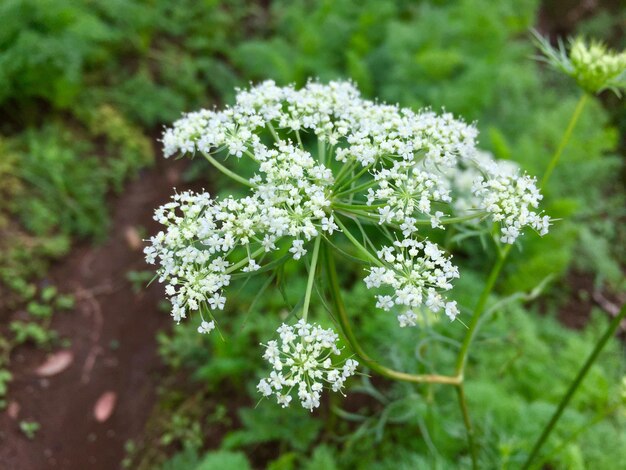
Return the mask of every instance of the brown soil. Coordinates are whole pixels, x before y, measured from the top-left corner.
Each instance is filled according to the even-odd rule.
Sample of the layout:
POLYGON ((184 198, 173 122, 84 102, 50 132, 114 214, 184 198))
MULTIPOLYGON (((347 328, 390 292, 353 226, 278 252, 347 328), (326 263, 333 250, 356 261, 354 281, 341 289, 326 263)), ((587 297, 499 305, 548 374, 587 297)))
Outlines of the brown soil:
POLYGON ((141 225, 149 233, 154 233, 157 227, 152 218, 154 207, 168 198, 182 171, 181 163, 168 162, 145 172, 135 181, 129 184, 123 195, 113 203, 112 222, 108 241, 100 246, 83 245, 76 247, 70 255, 51 269, 49 279, 63 291, 73 293, 76 298, 75 312, 55 314, 51 327, 71 342, 68 348, 75 358, 69 368, 49 378, 39 378, 34 370, 46 360, 47 353, 32 347, 22 347, 13 354, 11 367, 14 378, 9 389, 8 410, 0 415, 0 469, 35 470, 51 468, 65 469, 115 469, 120 467, 126 440, 141 433, 143 426, 156 402, 156 389, 164 368, 157 355, 155 333, 169 325, 168 315, 157 308, 163 289, 156 283, 136 294, 126 278, 127 271, 147 269, 137 237, 128 236, 141 225), (110 418, 103 423, 97 422, 93 415, 94 406, 99 397, 109 390, 117 395, 116 405, 110 418), (34 440, 30 440, 18 429, 21 420, 36 421, 42 425, 34 440))
POLYGON ((593 288, 593 275, 573 271, 568 274, 566 282, 569 290, 567 300, 558 311, 558 318, 561 323, 566 326, 573 329, 583 329, 587 324, 591 316, 591 312, 594 305, 592 296, 593 288))
MULTIPOLYGON (((594 285, 594 278, 593 274, 573 270, 568 273, 565 283, 568 289, 566 301, 559 309, 558 314, 558 318, 561 323, 566 326, 573 329, 583 329, 589 322, 593 308, 597 307, 607 313, 609 317, 617 316, 620 307, 626 300, 626 293, 621 294, 612 292, 606 288, 601 289, 594 285)), ((626 321, 621 326, 619 333, 622 334, 626 329, 626 321)))

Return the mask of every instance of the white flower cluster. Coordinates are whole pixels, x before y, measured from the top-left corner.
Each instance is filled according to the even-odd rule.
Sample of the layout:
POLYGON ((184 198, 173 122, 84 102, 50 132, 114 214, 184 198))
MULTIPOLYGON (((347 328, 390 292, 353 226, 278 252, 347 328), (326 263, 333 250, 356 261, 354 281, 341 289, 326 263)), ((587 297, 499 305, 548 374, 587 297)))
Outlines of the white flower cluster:
POLYGON ((262 379, 256 387, 264 397, 275 395, 278 403, 284 407, 288 407, 292 399, 291 393, 295 390, 302 406, 310 410, 319 407, 322 389, 328 388, 336 392, 341 391, 347 378, 354 374, 359 363, 349 358, 339 365, 332 360, 342 352, 337 346, 338 336, 330 329, 325 329, 315 324, 310 324, 300 320, 294 327, 283 323, 278 329, 280 341, 272 340, 266 345, 263 357, 273 369, 268 378, 262 379))
MULTIPOLYGON (((201 153, 219 170, 250 189, 243 197, 212 198, 206 193, 181 193, 157 210, 154 218, 166 227, 151 239, 145 251, 147 262, 158 265, 157 273, 171 301, 173 318, 178 322, 194 311, 200 311, 199 333, 208 333, 216 328, 215 312, 223 309, 226 301, 224 290, 235 275, 259 270, 267 259, 277 261, 279 250, 297 260, 307 256, 309 242, 316 238, 314 254, 319 252, 320 237, 329 239, 340 231, 375 263, 365 279, 368 288, 381 288, 387 292, 377 296, 377 307, 397 311, 401 326, 416 325, 419 309, 426 308, 454 319, 458 313, 457 305, 442 294, 451 289, 451 281, 460 274, 437 244, 427 241, 423 230, 443 229, 449 224, 489 220, 501 224, 501 241, 512 244, 527 226, 545 234, 550 219, 535 210, 541 198, 532 178, 482 155, 476 148, 477 130, 448 114, 438 115, 429 110, 417 112, 364 99, 351 82, 309 83, 300 89, 267 81, 247 90, 239 90, 235 104, 222 110, 203 110, 185 115, 163 134, 164 155, 201 153), (378 251, 377 258, 352 235, 342 221, 351 218, 372 223, 399 241, 378 251), (245 159, 245 177, 233 168, 245 159)), ((283 406, 290 401, 288 390, 298 384, 298 394, 305 408, 317 407, 323 382, 338 391, 357 363, 348 361, 338 370, 328 358, 337 352, 334 333, 303 323, 295 328, 281 326, 282 346, 269 342, 265 357, 275 366, 274 375, 258 384, 263 394, 276 394, 283 406), (290 372, 281 376, 281 366, 290 372)), ((307 287, 308 299, 313 281, 307 287)))
POLYGON ((403 230, 404 236, 409 236, 417 231, 415 213, 430 214, 433 228, 440 227, 438 219, 439 213, 431 214, 431 201, 450 202, 451 200, 448 190, 445 186, 442 176, 435 173, 424 171, 414 164, 402 161, 395 162, 392 168, 380 170, 374 174, 375 180, 379 182, 377 189, 368 189, 367 204, 372 205, 378 201, 384 201, 383 205, 378 210, 380 224, 394 223, 403 224, 403 230))
POLYGON ((380 224, 399 228, 405 238, 416 237, 420 225, 442 228, 450 216, 480 214, 502 224, 501 241, 512 244, 527 225, 542 234, 548 230, 549 218, 534 211, 541 198, 532 179, 515 171, 501 171, 502 165, 481 156, 475 146, 476 130, 448 114, 438 116, 430 111, 417 112, 364 99, 350 82, 332 82, 327 85, 313 82, 298 90, 291 86, 279 87, 271 80, 247 90, 240 90, 234 106, 221 110, 204 110, 188 114, 164 132, 163 141, 165 154, 202 152, 208 155, 221 152, 239 159, 246 156, 257 166, 257 172, 246 182, 251 188, 251 195, 240 199, 213 200, 206 194, 183 193, 157 211, 156 218, 168 228, 151 239, 153 245, 146 250, 148 262, 155 263, 158 258, 160 280, 168 282, 167 291, 173 303, 173 315, 176 321, 205 304, 213 311, 224 306, 222 288, 228 285, 232 270, 253 271, 259 268, 259 256, 275 250, 279 238, 290 237, 292 258, 299 259, 307 253, 306 242, 321 233, 330 235, 339 228, 334 220, 336 207, 346 200, 360 205, 368 216, 377 218, 380 224), (305 149, 302 139, 307 134, 318 136, 327 155, 314 155, 305 149), (472 198, 457 196, 454 184, 470 178, 474 180, 472 198), (247 259, 235 262, 230 259, 238 246, 246 249, 247 259), (333 176, 331 158, 342 164, 337 174, 333 176), (273 136, 274 143, 267 144, 267 135, 273 136))
POLYGON ((520 234, 524 226, 530 226, 542 236, 549 232, 550 218, 531 210, 537 207, 542 197, 535 185, 535 179, 525 175, 518 175, 512 176, 504 174, 493 177, 487 180, 477 180, 473 189, 474 193, 480 201, 481 208, 492 214, 493 221, 501 223, 501 235, 500 240, 504 243, 513 244, 520 234))
POLYGON ((377 307, 387 311, 395 306, 399 306, 404 309, 397 315, 401 327, 410 326, 415 326, 418 318, 415 310, 424 305, 433 312, 437 312, 443 309, 448 317, 452 320, 459 314, 456 302, 447 301, 439 292, 452 289, 451 280, 459 277, 458 268, 451 263, 449 257, 434 244, 428 241, 422 242, 408 238, 401 241, 394 242, 393 246, 383 247, 378 253, 382 265, 370 268, 369 275, 365 278, 366 288, 378 288, 386 286, 391 287, 392 293, 377 295, 377 307))
MULTIPOLYGON (((323 165, 317 164, 310 153, 283 142, 279 142, 276 149, 269 149, 263 146, 258 148, 255 157, 259 164, 259 174, 250 180, 254 187, 254 194, 258 201, 258 209, 262 232, 267 232, 262 244, 268 250, 273 249, 275 240, 284 236, 288 236, 298 239, 303 238, 308 240, 319 234, 319 230, 331 233, 336 227, 331 217, 326 217, 326 211, 330 205, 330 187, 333 182, 332 172, 323 165)), ((295 245, 298 249, 297 259, 306 252, 301 249, 304 242, 300 241, 295 245)))
MULTIPOLYGON (((475 154, 471 161, 462 168, 457 167, 443 170, 445 179, 444 184, 446 189, 450 195, 452 200, 452 206, 454 214, 468 214, 481 208, 481 200, 474 193, 474 186, 485 180, 485 174, 491 178, 503 176, 508 176, 515 177, 519 172, 519 168, 514 162, 506 160, 495 160, 491 153, 478 150, 475 154)), ((476 223, 480 220, 476 219, 472 222, 476 223)))
MULTIPOLYGON (((495 160, 489 152, 478 151, 470 158, 457 167, 442 170, 443 175, 440 185, 439 194, 446 193, 450 196, 452 211, 459 215, 475 214, 476 218, 465 221, 469 225, 477 225, 488 215, 492 221, 500 223, 500 242, 512 244, 521 234, 525 227, 530 227, 542 236, 547 233, 550 225, 550 218, 535 210, 542 198, 536 186, 535 179, 523 174, 514 162, 503 160, 495 160)), ((433 227, 440 223, 441 217, 432 217, 433 227)))
POLYGON ((311 82, 298 91, 291 86, 279 87, 272 81, 266 81, 248 90, 240 90, 234 106, 221 111, 203 110, 188 114, 164 132, 162 141, 166 158, 176 153, 210 152, 215 149, 224 149, 229 154, 239 157, 248 152, 255 155, 254 150, 263 145, 257 132, 270 126, 291 132, 311 131, 333 146, 345 142, 349 145, 337 147, 336 159, 343 162, 358 161, 363 167, 385 158, 400 158, 410 162, 426 158, 448 166, 453 166, 458 158, 464 158, 474 152, 476 129, 457 120, 449 113, 439 116, 430 111, 416 112, 363 99, 351 82, 331 82, 327 85, 311 82))
POLYGON ((330 205, 329 186, 333 180, 329 170, 315 162, 309 153, 282 142, 276 149, 264 149, 256 154, 260 172, 250 181, 256 187, 253 195, 239 199, 229 197, 222 200, 212 199, 208 193, 194 194, 189 192, 173 195, 173 201, 159 208, 155 214, 155 219, 168 228, 149 239, 152 244, 144 250, 149 264, 159 263, 160 282, 167 281, 166 292, 172 302, 172 315, 177 322, 186 317, 187 310, 197 310, 206 304, 212 310, 223 309, 226 300, 221 289, 229 284, 231 273, 239 267, 245 272, 258 270, 260 266, 255 258, 263 254, 277 249, 275 243, 280 237, 293 237, 291 252, 296 260, 306 254, 304 243, 322 232, 331 234, 337 228, 332 216, 324 210, 330 205), (235 267, 229 257, 237 247, 245 247, 248 255, 243 265, 235 267))
MULTIPOLYGON (((155 214, 155 220, 168 227, 150 239, 151 244, 144 250, 147 262, 151 264, 159 263, 158 273, 160 282, 168 281, 166 292, 172 304, 172 316, 177 322, 186 317, 187 310, 198 310, 203 303, 208 303, 214 309, 223 309, 225 300, 221 293, 223 288, 229 284, 230 276, 226 270, 231 265, 224 256, 231 251, 237 241, 235 233, 246 236, 239 226, 233 227, 237 222, 239 213, 245 213, 244 202, 226 200, 216 203, 207 193, 199 194, 186 192, 173 195, 172 201, 160 207, 155 214), (197 244, 198 240, 203 240, 203 244, 197 244)), ((206 326, 203 331, 212 329, 213 321, 210 327, 206 326)))

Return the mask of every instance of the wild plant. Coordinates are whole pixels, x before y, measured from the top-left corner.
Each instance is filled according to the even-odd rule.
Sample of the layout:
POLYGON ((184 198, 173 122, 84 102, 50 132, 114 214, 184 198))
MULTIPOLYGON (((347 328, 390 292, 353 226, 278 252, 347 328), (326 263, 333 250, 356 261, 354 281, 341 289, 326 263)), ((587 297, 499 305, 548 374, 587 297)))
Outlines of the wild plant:
MULTIPOLYGON (((164 155, 201 155, 224 175, 238 183, 243 189, 224 198, 190 191, 175 194, 171 201, 157 209, 154 217, 165 228, 153 237, 145 251, 147 262, 157 265, 157 275, 172 305, 171 315, 176 322, 188 319, 197 322, 199 334, 210 334, 229 319, 224 315, 227 289, 234 280, 261 274, 271 277, 288 262, 300 261, 308 271, 306 288, 292 315, 277 328, 277 338, 264 341, 261 350, 270 371, 256 386, 262 397, 273 397, 283 408, 291 405, 294 397, 309 411, 320 406, 323 390, 342 392, 348 379, 360 370, 368 370, 394 380, 447 385, 456 388, 474 468, 479 458, 464 388, 468 355, 490 297, 510 252, 529 230, 545 236, 554 221, 539 208, 544 188, 557 164, 582 111, 586 94, 624 87, 625 55, 612 55, 597 45, 574 41, 569 51, 551 48, 547 42, 539 40, 545 59, 575 79, 585 92, 540 183, 509 161, 496 160, 476 147, 477 129, 448 113, 438 114, 428 109, 416 111, 363 98, 353 82, 308 82, 303 88, 277 86, 272 80, 237 92, 235 105, 219 110, 203 110, 185 115, 163 134, 164 155), (342 270, 337 268, 337 258, 361 267, 360 276, 377 308, 397 317, 399 328, 418 328, 432 315, 457 322, 466 331, 451 373, 414 374, 393 369, 371 357, 358 341, 358 312, 349 312, 343 301, 342 270), (441 241, 452 236, 460 242, 471 236, 486 237, 495 248, 496 258, 477 302, 468 318, 454 299, 454 281, 463 274, 441 241), (323 304, 331 320, 309 318, 311 302, 323 304), (346 339, 347 348, 341 347, 340 336, 346 339)), ((626 313, 623 308, 598 344, 532 452, 526 465, 530 465, 585 373, 626 313)))

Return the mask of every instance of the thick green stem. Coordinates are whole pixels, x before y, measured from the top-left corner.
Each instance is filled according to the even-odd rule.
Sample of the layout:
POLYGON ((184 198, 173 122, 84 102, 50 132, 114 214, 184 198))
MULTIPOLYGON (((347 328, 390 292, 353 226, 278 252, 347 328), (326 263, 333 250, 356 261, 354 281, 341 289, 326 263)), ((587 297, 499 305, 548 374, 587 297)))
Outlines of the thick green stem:
POLYGON ((359 357, 363 364, 370 368, 374 372, 391 379, 415 383, 435 383, 453 385, 457 386, 460 382, 459 377, 446 376, 430 374, 418 375, 401 372, 385 367, 369 357, 358 342, 352 330, 350 322, 341 297, 341 289, 339 284, 333 256, 329 251, 325 244, 322 257, 328 282, 332 306, 344 334, 354 353, 359 357))
POLYGON ((603 335, 596 345, 564 395, 553 415, 535 444, 522 469, 529 469, 533 461, 537 456, 540 450, 547 440, 571 399, 600 353, 610 338, 612 338, 622 321, 626 316, 626 303, 620 311, 610 323, 603 335))
POLYGON ((456 367, 456 373, 463 377, 470 345, 477 332, 477 328, 480 319, 485 310, 486 304, 493 289, 503 266, 510 251, 512 245, 507 245, 499 254, 496 262, 492 268, 487 280, 486 284, 476 305, 469 323, 467 332, 465 336, 457 358, 456 367))
POLYGON ((299 130, 296 130, 295 132, 297 140, 298 143, 301 150, 305 150, 304 147, 303 142, 302 142, 299 130))
POLYGON ((470 420, 469 411, 467 404, 463 382, 462 382, 456 387, 459 404, 461 410, 466 431, 469 449, 472 462, 472 469, 478 469, 477 454, 477 450, 475 442, 474 430, 470 420))
POLYGON ((385 206, 388 204, 366 205, 359 203, 353 204, 342 202, 337 201, 333 201, 331 207, 336 208, 348 210, 365 211, 376 211, 380 208, 385 206))
POLYGON ((324 141, 322 141, 318 136, 318 159, 320 163, 320 164, 325 165, 326 163, 326 145, 324 141))
POLYGON ((308 280, 303 305, 302 318, 306 323, 308 314, 309 306, 315 278, 315 274, 317 266, 319 255, 320 247, 322 236, 319 234, 315 241, 312 257, 308 280))
POLYGON ((204 157, 215 167, 227 176, 240 183, 246 186, 253 188, 256 186, 244 178, 227 168, 219 162, 208 153, 203 153, 204 157))
POLYGON ((558 162, 566 146, 577 123, 588 98, 588 96, 585 92, 580 98, 577 104, 573 114, 570 120, 557 149, 549 163, 540 184, 540 190, 543 190, 558 162))
POLYGON ((279 143, 281 140, 279 136, 271 122, 268 122, 268 129, 276 142, 277 143, 279 143))
POLYGON ((472 460, 472 465, 475 470, 477 467, 477 450, 474 435, 474 429, 471 423, 469 412, 466 401, 463 383, 466 363, 470 345, 476 334, 479 321, 483 314, 489 297, 493 289, 510 250, 512 245, 507 245, 503 250, 498 252, 498 258, 489 275, 485 286, 477 303, 469 323, 467 332, 465 336, 457 358, 456 369, 456 374, 461 381, 457 388, 459 403, 462 413, 472 460))

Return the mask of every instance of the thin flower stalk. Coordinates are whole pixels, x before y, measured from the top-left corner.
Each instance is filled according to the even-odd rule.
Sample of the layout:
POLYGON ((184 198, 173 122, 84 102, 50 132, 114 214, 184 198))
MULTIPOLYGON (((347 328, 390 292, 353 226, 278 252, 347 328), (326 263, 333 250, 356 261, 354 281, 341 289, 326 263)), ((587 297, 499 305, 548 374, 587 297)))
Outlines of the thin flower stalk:
POLYGON ((572 382, 565 393, 551 418, 546 425, 533 447, 522 468, 525 469, 531 468, 532 463, 537 457, 541 449, 548 439, 557 423, 592 366, 607 343, 615 334, 622 322, 626 317, 626 303, 614 318, 610 322, 602 336, 599 340, 572 382))

